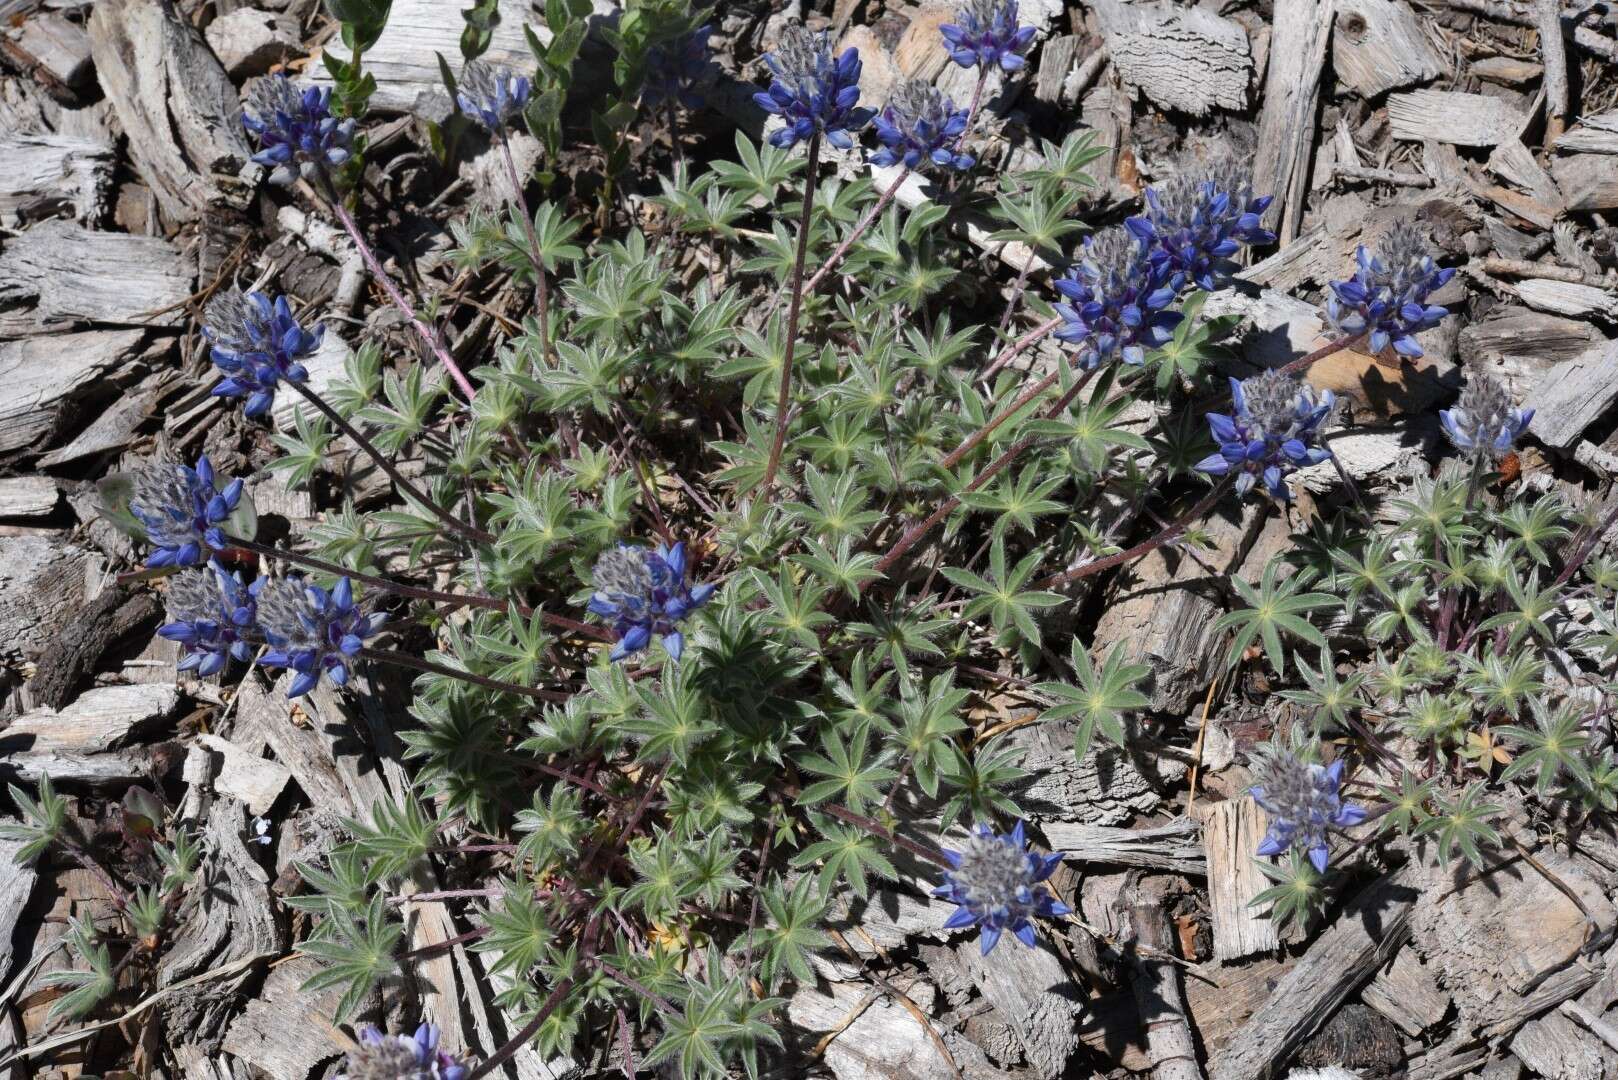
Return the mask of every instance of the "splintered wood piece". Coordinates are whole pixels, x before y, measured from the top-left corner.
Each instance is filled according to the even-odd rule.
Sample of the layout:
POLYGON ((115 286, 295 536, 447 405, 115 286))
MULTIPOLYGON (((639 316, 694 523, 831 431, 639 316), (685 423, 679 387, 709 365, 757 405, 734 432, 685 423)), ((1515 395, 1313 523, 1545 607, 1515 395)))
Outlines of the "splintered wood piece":
MULTIPOLYGON (((7 389, 0 397, 0 453, 22 449, 43 441, 55 433, 70 400, 93 389, 99 381, 142 354, 147 335, 138 330, 100 331, 0 341, 0 385, 7 389)), ((0 294, 6 291, 5 283, 0 281, 0 294)))
POLYGON ((71 91, 84 87, 93 73, 89 38, 83 27, 55 11, 41 11, 31 15, 0 39, 0 48, 20 66, 29 70, 55 92, 71 91))
POLYGON ((301 988, 304 982, 324 968, 317 960, 299 955, 273 967, 258 994, 246 1003, 225 1034, 222 1049, 275 1080, 305 1080, 322 1064, 345 1052, 352 1043, 330 1020, 341 994, 341 987, 309 992, 301 988))
POLYGON ((1077 1021, 1083 1010, 1074 981, 1049 947, 1024 948, 1015 942, 1002 942, 990 956, 983 957, 976 939, 959 944, 955 955, 983 996, 1011 1026, 1021 1045, 1033 1075, 1043 1080, 1052 1080, 1062 1074, 1068 1060, 1080 1044, 1077 1021))
POLYGON ((1567 209, 1577 211, 1618 209, 1618 168, 1614 164, 1610 153, 1585 154, 1557 157, 1551 164, 1552 173, 1566 201, 1567 209))
POLYGON ((1099 0, 1093 7, 1115 69, 1125 85, 1138 89, 1157 105, 1203 117, 1215 109, 1241 110, 1247 107, 1247 88, 1252 75, 1252 60, 1247 34, 1240 25, 1205 8, 1180 6, 1160 1, 1127 4, 1112 0, 1099 0))
MULTIPOLYGON (((785 1013, 795 1028, 803 1032, 811 1045, 824 1040, 823 1059, 833 1075, 851 1080, 871 1080, 901 1076, 918 1080, 959 1080, 956 1065, 938 1047, 937 1042, 919 1030, 917 1018, 899 1003, 868 1000, 872 988, 859 983, 826 983, 824 987, 804 986, 788 1000, 785 1013), (828 1041, 821 1039, 822 1034, 832 1036, 828 1041)), ((938 993, 931 983, 919 981, 899 987, 926 1016, 933 1008, 938 993)))
POLYGON ((1362 1000, 1413 1038, 1418 1038, 1445 1018, 1451 1003, 1450 996, 1439 989, 1433 976, 1412 948, 1403 948, 1394 957, 1392 963, 1378 972, 1362 992, 1362 1000))
POLYGON ((0 518, 31 518, 49 515, 61 502, 61 493, 54 480, 45 476, 23 476, 0 479, 0 518))
POLYGON ((1271 884, 1254 864, 1254 853, 1268 828, 1267 816, 1249 796, 1199 806, 1198 811, 1204 817, 1203 842, 1207 860, 1208 886, 1213 938, 1213 958, 1221 962, 1275 949, 1281 943, 1276 925, 1263 911, 1253 907, 1250 901, 1271 884))
POLYGON ((24 845, 24 841, 0 838, 0 866, 6 869, 0 876, 0 986, 9 985, 14 945, 13 934, 29 902, 38 875, 34 865, 21 865, 15 862, 15 856, 24 845))
POLYGON ((1321 75, 1334 18, 1336 0, 1289 0, 1276 6, 1270 46, 1270 57, 1254 157, 1253 190, 1273 194, 1278 205, 1268 216, 1282 241, 1289 241, 1298 235, 1307 188, 1307 176, 1316 131, 1321 75))
POLYGON ((1487 164, 1488 169, 1524 190, 1537 202, 1551 209, 1553 216, 1562 209, 1562 197, 1551 176, 1538 162, 1531 151, 1518 140, 1508 140, 1500 144, 1492 151, 1487 164))
POLYGON ((1517 282, 1515 289, 1520 299, 1531 308, 1555 314, 1579 317, 1595 315, 1607 321, 1618 316, 1618 296, 1611 291, 1590 285, 1550 279, 1530 279, 1517 282))
POLYGON ((1387 91, 1433 80, 1448 70, 1425 38, 1420 21, 1404 0, 1337 0, 1332 50, 1333 69, 1340 80, 1367 100, 1387 91))
POLYGON ((1618 155, 1618 109, 1582 117, 1578 123, 1557 138, 1555 145, 1558 150, 1569 153, 1588 153, 1618 155))
POLYGON ((1560 1012, 1551 1012, 1524 1025, 1508 1044, 1512 1053, 1541 1077, 1555 1077, 1559 1080, 1607 1080, 1618 1073, 1618 1054, 1603 1044, 1601 1040, 1560 1012))
POLYGON ((189 223, 217 204, 245 207, 252 191, 234 178, 251 155, 239 119, 241 112, 237 90, 199 33, 173 5, 134 0, 102 0, 94 6, 88 27, 98 78, 127 136, 126 146, 138 174, 155 195, 165 218, 174 223, 189 223))
POLYGON ((1586 429, 1601 419, 1618 399, 1618 379, 1613 378, 1614 365, 1618 365, 1618 341, 1591 348, 1576 358, 1562 361, 1546 372, 1534 386, 1525 403, 1536 410, 1530 425, 1531 432, 1545 444, 1566 449, 1580 441, 1586 429))
POLYGON ((1194 1027, 1208 1054, 1213 1056, 1231 1040, 1258 1008, 1268 1000, 1272 989, 1284 974, 1294 966, 1294 960, 1259 957, 1227 966, 1214 962, 1203 963, 1188 971, 1184 983, 1185 992, 1194 1027))
POLYGON ((1278 981, 1270 997, 1209 1065, 1211 1080, 1269 1080, 1288 1057, 1330 1017, 1337 1007, 1399 947, 1409 934, 1409 916, 1417 893, 1398 875, 1388 875, 1357 896, 1309 947, 1298 964, 1278 981))
POLYGON ((291 777, 290 771, 280 764, 243 750, 230 741, 213 734, 203 734, 198 737, 200 743, 223 758, 214 784, 215 789, 242 801, 250 813, 261 816, 267 813, 291 777))
MULTIPOLYGON (((64 220, 40 223, 10 241, 0 257, 0 335, 18 337, 56 332, 92 323, 131 326, 174 326, 185 316, 180 307, 191 296, 195 264, 163 238, 89 231, 64 220)), ((58 362, 64 362, 60 342, 50 346, 58 362)))
POLYGON ((1178 967, 1167 958, 1175 955, 1174 936, 1160 902, 1143 897, 1128 907, 1128 916, 1138 944, 1146 951, 1136 950, 1132 957, 1137 974, 1132 983, 1155 1080, 1202 1080, 1203 1075, 1198 1065, 1195 1043, 1187 1020, 1178 967))
POLYGON ((14 135, 0 137, 0 160, 5 160, 6 168, 0 171, 0 222, 13 227, 25 220, 56 217, 62 208, 68 209, 74 222, 91 223, 103 216, 107 208, 113 168, 113 148, 108 142, 70 135, 14 135))
POLYGON ((1396 139, 1414 141, 1432 140, 1439 143, 1466 146, 1491 147, 1516 136, 1525 118, 1508 103, 1500 99, 1480 94, 1435 90, 1417 90, 1389 95, 1387 110, 1391 132, 1396 139))
POLYGON ((14 720, 5 730, 4 738, 23 737, 31 740, 29 748, 35 750, 51 749, 81 753, 97 753, 124 747, 141 732, 172 715, 178 704, 178 690, 174 684, 136 684, 89 689, 60 711, 48 708, 36 710, 14 720))
POLYGON ((1041 826, 1053 850, 1062 852, 1066 860, 1074 863, 1137 867, 1198 876, 1206 875, 1206 860, 1199 839, 1199 826, 1193 819, 1183 817, 1162 826, 1139 830, 1077 823, 1049 822, 1041 826))

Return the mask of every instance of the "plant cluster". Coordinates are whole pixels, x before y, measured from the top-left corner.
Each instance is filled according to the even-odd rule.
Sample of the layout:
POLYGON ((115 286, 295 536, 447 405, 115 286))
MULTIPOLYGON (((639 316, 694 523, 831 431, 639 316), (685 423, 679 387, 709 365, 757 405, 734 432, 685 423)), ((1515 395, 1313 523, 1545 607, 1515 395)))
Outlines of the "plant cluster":
MULTIPOLYGON (((519 121, 555 156, 586 4, 549 0, 550 41, 522 73, 482 61, 489 4, 469 10, 463 72, 445 72, 465 116, 504 152, 518 202, 455 222, 454 264, 467 274, 505 273, 535 298, 520 329, 477 357, 457 357, 377 262, 357 220, 366 192, 343 170, 363 165, 365 5, 334 5, 353 50, 332 99, 281 80, 249 94, 246 123, 275 179, 308 176, 434 359, 388 366, 375 343, 353 352, 343 379, 315 388, 300 362, 319 340, 318 315, 270 293, 226 293, 209 308, 204 337, 223 378, 215 391, 257 418, 284 387, 300 398, 294 430, 274 433, 285 479, 307 484, 339 436, 387 472, 404 509, 337 508, 297 548, 261 543, 240 482, 167 461, 109 491, 110 513, 148 542, 165 591, 184 668, 233 678, 254 655, 297 697, 327 680, 360 694, 373 664, 400 664, 416 673, 411 716, 395 718, 417 785, 403 805, 378 805, 320 865, 302 865, 319 985, 344 987, 340 1020, 405 968, 397 889, 428 861, 457 881, 513 1029, 545 1053, 596 1048, 688 1077, 757 1073, 781 1044, 782 993, 812 978, 832 911, 879 888, 933 894, 958 906, 939 923, 1028 946, 1063 927, 1061 853, 1029 850, 1019 742, 969 723, 970 703, 1014 687, 1038 704, 1037 722, 1071 727, 1080 757, 1134 744, 1150 672, 1118 647, 1099 657, 1070 630, 1090 582, 1169 545, 1190 546, 1199 522, 1250 495, 1286 515, 1297 471, 1329 462, 1333 396, 1308 386, 1309 364, 1351 345, 1395 363, 1445 311, 1427 301, 1449 278, 1407 229, 1332 288, 1326 311, 1344 335, 1286 367, 1229 381, 1231 321, 1201 314, 1242 250, 1274 242, 1262 221, 1269 204, 1234 159, 1190 162, 1144 192, 1139 215, 1090 231, 1086 167, 1101 152, 1085 134, 1043 145, 1039 167, 991 178, 976 169, 984 82, 1019 70, 1034 39, 1012 0, 968 0, 939 42, 979 83, 965 111, 926 86, 903 85, 889 102, 860 102, 858 52, 793 26, 760 67, 771 134, 697 168, 673 162, 656 199, 667 220, 651 233, 630 222, 605 188, 590 225, 557 196, 529 206, 506 136, 519 121), (1059 269, 1047 287, 1024 265, 1002 310, 953 218, 968 206, 996 216, 995 242, 1018 241, 1059 269), (837 182, 820 175, 821 142, 852 149, 869 128, 897 180, 837 182), (912 169, 954 174, 951 195, 900 211, 894 194, 912 169), (474 831, 504 852, 493 874, 458 843, 474 831), (406 453, 427 463, 412 481, 395 464, 406 453)), ((1508 787, 1572 825, 1618 800, 1607 700, 1618 659, 1618 566, 1592 554, 1607 525, 1551 496, 1508 488, 1493 471, 1531 417, 1477 373, 1443 422, 1459 453, 1378 518, 1359 505, 1300 523, 1295 548, 1254 583, 1232 579, 1228 665, 1264 664, 1305 721, 1254 755, 1254 795, 1272 822, 1261 847, 1276 917, 1301 916, 1322 894, 1318 881, 1396 842, 1432 840, 1443 858, 1485 859, 1508 787)), ((611 171, 643 106, 650 120, 700 105, 709 13, 660 0, 634 6, 615 32, 614 95, 590 122, 611 171)), ((442 1055, 430 1030, 412 1039, 365 1034, 347 1072, 476 1080, 515 1048, 468 1068, 442 1055)), ((30 807, 30 855, 63 831, 48 787, 30 807)))

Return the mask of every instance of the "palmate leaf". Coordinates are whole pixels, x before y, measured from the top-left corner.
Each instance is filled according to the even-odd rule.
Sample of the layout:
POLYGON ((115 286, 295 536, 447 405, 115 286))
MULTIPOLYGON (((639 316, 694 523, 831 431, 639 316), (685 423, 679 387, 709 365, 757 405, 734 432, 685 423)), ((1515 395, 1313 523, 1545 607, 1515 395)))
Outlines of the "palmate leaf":
POLYGON ((397 972, 398 964, 395 953, 404 931, 403 924, 388 917, 383 895, 379 892, 372 898, 363 916, 357 919, 344 912, 333 912, 321 926, 322 933, 297 944, 298 951, 324 962, 326 966, 303 983, 301 989, 318 990, 341 986, 345 988, 334 1010, 335 1019, 341 1023, 378 983, 397 972))
POLYGON ((759 897, 769 924, 738 940, 738 951, 745 951, 744 940, 752 940, 754 954, 759 956, 759 975, 766 988, 775 987, 787 974, 806 984, 815 978, 807 954, 827 947, 831 943, 819 928, 827 904, 817 890, 815 877, 805 874, 789 890, 778 880, 763 890, 759 897))
POLYGON ((1591 738, 1585 728, 1585 714, 1574 702, 1565 702, 1553 708, 1545 704, 1542 698, 1536 697, 1529 701, 1537 725, 1532 728, 1514 725, 1497 728, 1498 735, 1515 739, 1520 745, 1515 758, 1502 774, 1502 780, 1511 780, 1531 771, 1535 776, 1535 789, 1541 795, 1547 795, 1557 779, 1564 777, 1587 788, 1592 784, 1591 773, 1584 754, 1591 738))
POLYGON ((792 858, 792 866, 803 868, 821 864, 817 880, 822 897, 829 897, 840 879, 847 881, 857 895, 862 898, 868 895, 867 873, 888 881, 899 880, 899 874, 893 863, 879 848, 877 839, 861 829, 827 820, 816 822, 825 838, 809 845, 792 858))
POLYGON ((1482 845, 1497 846, 1502 842, 1498 832, 1488 820, 1504 811, 1502 806, 1482 801, 1486 793, 1485 783, 1479 782, 1471 785, 1452 801, 1437 799, 1436 813, 1419 823, 1412 832, 1416 836, 1435 835, 1439 845, 1438 853, 1441 865, 1447 870, 1452 855, 1457 849, 1472 866, 1481 868, 1484 864, 1482 845))
POLYGON ((1085 758, 1095 734, 1099 732, 1114 744, 1122 746, 1126 739, 1124 717, 1127 713, 1147 707, 1151 700, 1136 688, 1151 673, 1148 665, 1128 663, 1121 645, 1115 644, 1098 670, 1092 662, 1088 652, 1075 637, 1071 647, 1071 656, 1078 686, 1054 682, 1039 683, 1035 688, 1037 692, 1056 699, 1058 703, 1041 713, 1041 721, 1076 719, 1075 756, 1081 761, 1085 758))
POLYGON ((90 970, 64 970, 49 972, 39 978, 38 985, 72 988, 53 1004, 47 1015, 48 1020, 82 1018, 94 1010, 97 1005, 116 990, 114 967, 107 947, 96 940, 93 927, 70 916, 67 940, 71 952, 88 965, 90 970))
POLYGON ((1303 639, 1323 650, 1329 649, 1324 635, 1303 617, 1308 611, 1340 605, 1340 598, 1324 593, 1299 593, 1314 578, 1311 571, 1301 570, 1284 580, 1279 578, 1281 562, 1273 559, 1265 566, 1258 589, 1237 577, 1229 579, 1248 607, 1221 615, 1213 625, 1214 632, 1233 630, 1234 637, 1227 659, 1227 666, 1234 667, 1255 639, 1262 641, 1266 655, 1277 674, 1285 674, 1285 653, 1282 644, 1282 633, 1303 639))
POLYGON ((834 798, 842 800, 854 811, 861 813, 868 804, 879 803, 883 797, 883 786, 897 778, 898 773, 885 765, 890 756, 884 749, 871 753, 869 726, 856 722, 845 740, 842 734, 830 728, 822 732, 820 741, 821 753, 802 753, 794 759, 799 768, 824 778, 805 786, 800 797, 804 804, 815 804, 834 798))
POLYGON ((974 594, 962 611, 962 618, 973 619, 988 615, 1003 644, 1014 644, 1019 638, 1038 646, 1042 639, 1033 613, 1061 604, 1064 598, 1056 593, 1024 589, 1046 554, 1041 550, 1033 551, 1008 570, 1004 541, 996 538, 992 545, 990 578, 986 579, 964 569, 946 567, 941 571, 953 584, 974 594))
POLYGON ((1299 850, 1291 849, 1283 865, 1274 865, 1264 860, 1254 860, 1254 864, 1261 873, 1276 884, 1260 892, 1249 902, 1249 906, 1260 909, 1282 930, 1292 923, 1304 924, 1325 900, 1321 874, 1299 850))
POLYGON ((22 841, 22 845, 13 856, 13 862, 20 866, 33 862, 64 834, 67 818, 67 801, 56 793, 48 775, 42 774, 37 787, 37 800, 15 784, 7 785, 12 800, 22 813, 23 824, 0 823, 0 838, 22 841))

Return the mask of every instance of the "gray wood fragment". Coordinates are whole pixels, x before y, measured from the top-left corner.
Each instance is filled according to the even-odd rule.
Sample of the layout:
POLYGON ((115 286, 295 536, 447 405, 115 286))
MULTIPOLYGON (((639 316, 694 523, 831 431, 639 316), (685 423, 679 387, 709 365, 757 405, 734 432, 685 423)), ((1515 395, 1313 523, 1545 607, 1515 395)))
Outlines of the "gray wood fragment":
POLYGON ((272 968, 259 995, 247 1002, 224 1036, 223 1049, 276 1080, 307 1080, 317 1067, 343 1053, 350 1041, 329 1021, 341 992, 339 987, 316 992, 301 990, 301 984, 322 969, 319 963, 302 955, 272 968))
POLYGON ((1568 209, 1579 211, 1618 209, 1618 172, 1609 153, 1594 154, 1577 154, 1555 158, 1551 165, 1551 171, 1563 195, 1568 209))
POLYGON ((1415 141, 1433 140, 1439 143, 1466 146, 1491 147, 1516 136, 1524 121, 1523 115, 1502 99, 1479 94, 1437 90, 1418 90, 1412 92, 1391 94, 1388 100, 1388 119, 1393 136, 1397 139, 1415 141))
POLYGON ((232 79, 240 80, 265 73, 274 65, 285 61, 295 55, 300 49, 297 21, 285 15, 244 7, 221 15, 207 26, 204 37, 232 79))
POLYGON ((290 770, 278 763, 245 751, 230 741, 210 733, 198 736, 199 743, 221 756, 222 760, 213 783, 215 789, 243 802, 250 814, 263 815, 267 813, 291 777, 290 770))
POLYGON ((241 125, 237 90, 199 34, 172 5, 135 0, 102 0, 94 6, 89 28, 98 79, 117 112, 135 169, 155 195, 167 220, 178 223, 193 221, 215 204, 245 206, 250 190, 234 177, 250 155, 241 125))
POLYGON ((51 513, 60 503, 60 491, 52 478, 41 476, 23 476, 0 479, 0 518, 25 518, 45 516, 51 513))
POLYGON ((1537 410, 1529 425, 1533 435, 1548 445, 1567 449, 1582 439, 1584 431, 1603 417, 1618 397, 1618 380, 1613 377, 1615 367, 1618 363, 1618 342, 1610 342, 1590 349, 1575 358, 1561 361, 1544 373, 1528 396, 1526 403, 1537 410))
POLYGON ((1601 113, 1583 117, 1572 127, 1557 138, 1555 145, 1559 151, 1571 153, 1588 153, 1618 155, 1618 108, 1601 113))
POLYGON ((1184 7, 1162 2, 1124 4, 1113 0, 1101 0, 1093 6, 1114 67, 1122 81, 1161 106, 1203 117, 1215 109, 1239 110, 1247 107, 1247 89, 1252 73, 1252 59, 1246 33, 1238 24, 1202 7, 1184 7))
POLYGON ((9 984, 14 953, 13 934, 30 900, 37 877, 37 871, 33 865, 19 865, 13 858, 24 845, 24 841, 0 838, 0 867, 5 867, 5 872, 0 874, 0 987, 9 984))
POLYGON ((1354 898, 1332 924, 1314 940, 1300 962, 1278 981, 1270 998, 1210 1063, 1211 1080, 1269 1080, 1296 1048, 1319 1028, 1338 1006, 1393 953, 1408 935, 1408 923, 1416 892, 1398 875, 1387 876, 1354 898))
POLYGON ((1137 973, 1132 982, 1155 1080, 1202 1080, 1194 1039, 1189 1025, 1177 967, 1170 960, 1176 953, 1174 935, 1160 900, 1145 889, 1134 890, 1127 912, 1139 948, 1130 956, 1137 973))
POLYGON ((0 41, 0 48, 16 63, 42 81, 55 92, 69 95, 87 85, 93 72, 90 43, 85 29, 58 11, 37 12, 9 30, 0 41))
POLYGON ((1392 1022, 1412 1038, 1417 1038, 1444 1020, 1450 1006, 1450 997, 1439 989, 1433 976, 1413 949, 1403 948, 1395 955, 1391 964, 1378 971, 1361 995, 1363 1001, 1392 1022))
POLYGON ((1275 949, 1281 943, 1276 923, 1250 902, 1271 883, 1256 869, 1252 855, 1268 828, 1266 815, 1249 796, 1198 806, 1203 822, 1203 841, 1207 862, 1208 888, 1213 940, 1213 958, 1218 961, 1231 960, 1275 949))
POLYGON ((978 943, 974 939, 956 946, 956 956, 981 994, 1010 1025, 1021 1045, 1033 1075, 1048 1080, 1061 1075, 1068 1059, 1079 1046, 1077 1019, 1083 1008, 1077 985, 1047 944, 1029 950, 1014 942, 1002 942, 989 957, 982 956, 978 943))
POLYGON ((1429 81, 1448 71, 1425 37, 1414 11, 1402 0, 1337 0, 1331 64, 1339 80, 1369 100, 1387 91, 1429 81))
MULTIPOLYGON (((811 1046, 824 1033, 833 1032, 854 1014, 853 1022, 833 1037, 824 1054, 825 1064, 839 1080, 888 1080, 897 1076, 922 1080, 956 1080, 956 1071, 934 1041, 918 1029, 917 1019, 900 1003, 885 997, 879 989, 855 983, 829 983, 822 987, 804 986, 789 999, 786 1010, 788 1020, 807 1035, 811 1046)), ((897 984, 925 1015, 931 1011, 937 996, 936 988, 926 981, 897 984)))
POLYGON ((1062 852, 1066 860, 1073 863, 1136 867, 1200 876, 1207 873, 1207 863, 1200 840, 1198 823, 1183 816, 1165 825, 1142 829, 1133 829, 1054 821, 1043 823, 1042 828, 1053 850, 1062 852))
POLYGON ((178 307, 191 296, 195 266, 173 245, 163 238, 93 232, 62 220, 41 223, 16 237, 0 255, 0 335, 16 337, 61 331, 91 323, 130 326, 173 326, 184 316, 178 307))
POLYGON ((1608 321, 1618 317, 1618 296, 1609 290, 1590 285, 1550 279, 1529 279, 1518 282, 1515 287, 1518 297, 1529 307, 1554 314, 1576 317, 1594 316, 1608 321))
POLYGON ((76 223, 97 222, 107 211, 113 164, 111 144, 75 135, 13 135, 0 137, 0 160, 5 160, 6 168, 0 171, 0 223, 12 228, 26 221, 55 217, 65 208, 76 223))
POLYGON ((1508 1043, 1512 1053, 1542 1077, 1554 1077, 1558 1080, 1604 1080, 1618 1074, 1618 1055, 1579 1025, 1560 1012, 1553 1012, 1525 1024, 1508 1043))
POLYGON ((178 689, 172 684, 136 684, 93 688, 86 691, 60 711, 43 708, 16 718, 3 734, 5 740, 27 739, 31 750, 51 749, 84 753, 93 753, 122 748, 172 715, 178 705, 178 689))
POLYGON ((1278 224, 1277 233, 1283 242, 1298 236, 1316 127, 1321 73, 1333 23, 1334 0, 1302 0, 1277 7, 1271 30, 1270 58, 1254 156, 1253 188, 1272 193, 1279 207, 1270 212, 1270 221, 1278 224))

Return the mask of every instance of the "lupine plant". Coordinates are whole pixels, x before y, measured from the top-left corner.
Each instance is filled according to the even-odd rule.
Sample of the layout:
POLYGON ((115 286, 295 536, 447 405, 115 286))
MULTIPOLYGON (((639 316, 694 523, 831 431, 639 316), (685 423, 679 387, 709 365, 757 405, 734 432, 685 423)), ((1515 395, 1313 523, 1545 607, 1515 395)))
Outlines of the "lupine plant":
MULTIPOLYGON (((1618 805, 1608 701, 1618 657, 1618 567, 1594 553, 1615 512, 1511 487, 1493 469, 1527 433, 1531 414, 1479 372, 1441 422, 1454 446, 1410 494, 1376 510, 1343 500, 1326 516, 1298 494, 1300 471, 1330 462, 1334 396, 1309 384, 1312 364, 1350 346, 1396 364, 1446 312, 1429 298, 1448 279, 1415 229, 1401 229, 1320 299, 1339 336, 1274 371, 1253 372, 1220 346, 1234 322, 1202 315, 1243 254, 1270 244, 1268 201, 1234 159, 1184 163, 1149 187, 1124 221, 1086 203, 1094 140, 1074 134, 1024 171, 984 176, 983 83, 1023 67, 1036 37, 1013 3, 971 0, 936 43, 979 81, 964 111, 926 85, 905 84, 885 103, 860 100, 858 51, 793 25, 757 67, 767 134, 696 168, 667 157, 653 226, 609 194, 581 209, 519 173, 506 138, 520 116, 551 151, 575 42, 526 72, 472 60, 455 81, 460 109, 505 151, 513 203, 454 222, 452 263, 466 278, 509 273, 533 309, 494 340, 450 343, 454 304, 408 295, 374 256, 364 227, 368 194, 335 168, 363 117, 333 118, 323 95, 283 80, 250 91, 244 122, 274 183, 298 176, 346 230, 426 351, 395 356, 370 341, 327 386, 307 377, 323 314, 275 292, 222 294, 205 319, 222 403, 267 426, 270 395, 291 388, 295 417, 271 438, 288 481, 311 484, 338 440, 382 469, 400 506, 384 511, 344 502, 293 544, 269 544, 209 462, 155 461, 108 510, 146 543, 184 669, 220 679, 273 677, 290 697, 364 693, 389 665, 414 675, 410 713, 392 718, 415 782, 409 797, 346 823, 346 842, 300 869, 318 987, 342 988, 338 1021, 412 967, 402 948, 404 887, 434 869, 495 980, 514 1040, 468 1064, 429 1027, 409 1038, 362 1032, 346 1075, 479 1080, 526 1044, 689 1077, 760 1076, 782 1048, 783 995, 813 979, 836 914, 879 891, 933 899, 939 932, 976 933, 986 955, 1007 930, 1022 948, 1071 932, 1072 882, 1024 802, 1023 742, 973 720, 1010 688, 1039 707, 1026 722, 1063 726, 1081 758, 1141 742, 1151 671, 1123 645, 1097 650, 1071 632, 1075 610, 1153 551, 1190 547, 1207 516, 1241 509, 1284 518, 1296 542, 1255 581, 1232 579, 1219 631, 1229 667, 1262 667, 1302 721, 1251 754, 1252 797, 1270 815, 1262 862, 1276 918, 1301 915, 1328 893, 1321 880, 1414 844, 1484 862, 1508 788, 1565 828, 1618 805), (955 215, 992 198, 1004 230, 1055 268, 1048 276, 1025 261, 1004 304, 955 215), (949 175, 956 194, 899 210, 895 193, 911 171, 949 175), (821 144, 865 154, 881 181, 822 177, 821 144)), ((705 13, 664 3, 668 36, 620 26, 628 128, 695 99, 705 13)), ((30 853, 63 833, 49 791, 30 801, 30 853)), ((577 4, 550 3, 557 43, 578 24, 577 4)))

